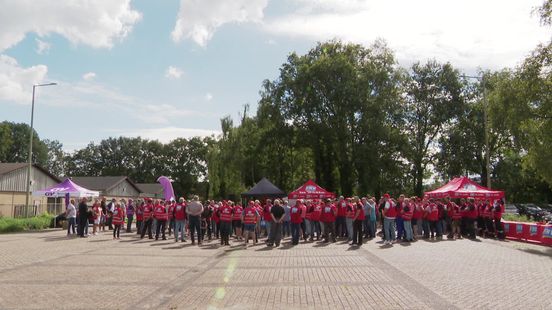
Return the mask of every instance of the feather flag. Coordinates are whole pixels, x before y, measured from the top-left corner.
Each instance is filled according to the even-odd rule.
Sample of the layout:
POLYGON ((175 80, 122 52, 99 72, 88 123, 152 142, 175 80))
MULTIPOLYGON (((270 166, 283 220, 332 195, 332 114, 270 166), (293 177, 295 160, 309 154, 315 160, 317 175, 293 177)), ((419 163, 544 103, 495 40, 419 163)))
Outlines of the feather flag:
POLYGON ((172 182, 169 178, 165 176, 161 176, 156 180, 162 185, 163 189, 164 197, 166 201, 173 200, 175 200, 174 190, 173 189, 172 182))

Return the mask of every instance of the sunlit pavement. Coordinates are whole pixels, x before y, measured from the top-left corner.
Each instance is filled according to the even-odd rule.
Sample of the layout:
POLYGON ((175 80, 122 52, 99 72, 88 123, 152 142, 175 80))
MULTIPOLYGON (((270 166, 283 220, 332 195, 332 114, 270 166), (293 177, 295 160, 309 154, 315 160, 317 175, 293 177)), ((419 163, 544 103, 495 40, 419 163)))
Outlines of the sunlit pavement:
POLYGON ((165 309, 218 308, 253 309, 273 308, 282 309, 403 309, 451 309, 455 308, 466 309, 480 308, 489 309, 550 309, 552 305, 552 248, 514 242, 502 242, 493 240, 421 241, 384 247, 376 240, 369 241, 360 248, 350 246, 343 242, 328 244, 308 242, 292 247, 287 238, 279 248, 269 248, 262 244, 245 248, 242 243, 232 242, 231 247, 220 247, 217 241, 209 242, 200 247, 171 240, 163 241, 141 240, 134 234, 123 234, 120 240, 114 241, 109 233, 84 239, 67 237, 62 230, 45 232, 0 235, 0 309, 125 309, 148 308, 165 309))

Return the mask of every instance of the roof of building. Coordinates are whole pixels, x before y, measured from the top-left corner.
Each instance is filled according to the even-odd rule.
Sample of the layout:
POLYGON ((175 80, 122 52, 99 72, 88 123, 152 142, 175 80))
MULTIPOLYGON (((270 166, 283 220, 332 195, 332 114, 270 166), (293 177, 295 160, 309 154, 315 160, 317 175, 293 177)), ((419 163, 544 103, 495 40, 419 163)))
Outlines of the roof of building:
POLYGON ((163 188, 161 184, 159 183, 136 183, 135 185, 140 189, 142 193, 153 194, 159 194, 163 192, 163 188))
MULTIPOLYGON (((0 163, 0 175, 3 175, 11 172, 17 170, 28 167, 28 163, 0 163)), ((58 182, 62 182, 60 178, 52 174, 47 170, 41 166, 37 164, 32 164, 34 165, 32 166, 41 171, 52 178, 58 182)))
POLYGON ((141 189, 136 186, 136 184, 131 181, 128 177, 124 176, 85 176, 83 177, 70 177, 74 182, 82 186, 92 190, 104 191, 108 191, 115 187, 126 180, 139 192, 142 192, 141 189))

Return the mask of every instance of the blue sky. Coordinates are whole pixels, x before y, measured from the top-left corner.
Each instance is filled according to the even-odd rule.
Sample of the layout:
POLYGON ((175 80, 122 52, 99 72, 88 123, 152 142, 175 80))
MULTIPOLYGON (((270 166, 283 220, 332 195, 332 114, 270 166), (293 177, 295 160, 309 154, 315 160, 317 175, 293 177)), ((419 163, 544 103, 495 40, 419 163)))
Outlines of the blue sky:
POLYGON ((333 38, 368 45, 378 38, 384 38, 395 52, 400 64, 404 66, 431 58, 449 62, 469 73, 481 68, 496 69, 517 65, 538 43, 549 40, 549 29, 540 27, 538 19, 530 12, 542 2, 536 0, 488 1, 462 0, 439 1, 435 0, 177 0, 169 1, 92 0, 87 1, 51 0, 34 1, 0 0, 0 121, 29 122, 32 84, 42 82, 59 82, 58 86, 44 87, 37 89, 35 125, 40 137, 59 140, 70 151, 111 136, 140 136, 165 142, 180 136, 209 135, 220 131, 219 120, 226 115, 236 118, 244 104, 250 104, 254 113, 262 80, 276 78, 280 67, 290 52, 304 53, 319 41, 333 38))

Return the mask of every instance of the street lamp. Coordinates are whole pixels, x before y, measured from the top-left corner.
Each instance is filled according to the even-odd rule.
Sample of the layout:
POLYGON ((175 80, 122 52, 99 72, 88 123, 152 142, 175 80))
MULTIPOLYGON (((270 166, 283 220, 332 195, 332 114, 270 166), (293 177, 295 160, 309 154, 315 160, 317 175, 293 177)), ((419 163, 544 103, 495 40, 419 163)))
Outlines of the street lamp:
POLYGON ((43 84, 34 84, 32 94, 32 107, 31 114, 30 133, 29 148, 28 159, 27 182, 26 191, 27 189, 26 198, 26 205, 25 203, 26 209, 25 216, 28 217, 29 209, 30 192, 31 180, 32 158, 33 134, 34 109, 35 95, 35 91, 36 87, 49 86, 53 86, 58 84, 56 83, 47 83, 43 84))
POLYGON ((471 76, 463 75, 464 78, 476 79, 482 83, 483 89, 483 99, 484 119, 485 149, 486 171, 487 188, 491 189, 490 166, 490 157, 489 134, 489 128, 487 111, 488 105, 486 95, 486 88, 485 84, 484 75, 478 76, 471 76))

